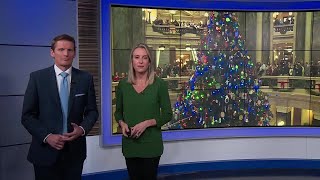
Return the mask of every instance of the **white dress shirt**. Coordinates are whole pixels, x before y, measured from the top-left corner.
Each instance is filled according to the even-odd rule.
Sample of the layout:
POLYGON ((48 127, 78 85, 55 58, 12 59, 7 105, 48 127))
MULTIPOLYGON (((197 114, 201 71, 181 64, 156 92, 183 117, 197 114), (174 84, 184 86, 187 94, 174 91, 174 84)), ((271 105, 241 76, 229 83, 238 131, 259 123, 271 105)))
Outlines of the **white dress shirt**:
MULTIPOLYGON (((61 83, 63 79, 63 78, 60 74, 60 73, 64 72, 60 69, 55 65, 54 64, 55 75, 56 73, 57 84, 58 90, 60 93, 60 89, 61 83)), ((72 67, 70 67, 70 68, 65 71, 65 72, 69 74, 67 77, 68 84, 69 94, 70 92, 71 81, 72 71, 72 67)))

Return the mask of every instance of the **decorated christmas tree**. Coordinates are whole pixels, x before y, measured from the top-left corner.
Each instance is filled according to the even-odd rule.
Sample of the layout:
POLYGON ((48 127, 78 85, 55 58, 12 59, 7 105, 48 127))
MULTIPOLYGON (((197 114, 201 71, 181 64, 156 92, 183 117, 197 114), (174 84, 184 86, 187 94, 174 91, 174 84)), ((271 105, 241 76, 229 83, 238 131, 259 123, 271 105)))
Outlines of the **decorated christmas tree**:
POLYGON ((254 72, 254 65, 245 48, 245 41, 239 31, 239 24, 238 19, 234 13, 224 12, 212 12, 209 19, 206 32, 202 35, 197 53, 198 59, 195 72, 184 86, 179 94, 176 102, 173 107, 174 118, 167 126, 168 129, 179 129, 198 128, 219 127, 252 126, 269 126, 272 116, 267 94, 261 91, 260 87, 261 82, 254 72))

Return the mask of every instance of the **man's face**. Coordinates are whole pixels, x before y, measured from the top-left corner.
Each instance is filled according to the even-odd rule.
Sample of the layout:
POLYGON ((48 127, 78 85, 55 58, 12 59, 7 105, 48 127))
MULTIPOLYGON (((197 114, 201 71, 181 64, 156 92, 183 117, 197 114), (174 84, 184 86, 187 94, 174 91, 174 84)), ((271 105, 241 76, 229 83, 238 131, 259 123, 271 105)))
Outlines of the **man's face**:
POLYGON ((55 63, 61 70, 65 70, 71 67, 72 65, 73 60, 75 56, 75 46, 72 42, 65 40, 61 40, 56 42, 54 50, 51 49, 50 55, 54 58, 55 63))

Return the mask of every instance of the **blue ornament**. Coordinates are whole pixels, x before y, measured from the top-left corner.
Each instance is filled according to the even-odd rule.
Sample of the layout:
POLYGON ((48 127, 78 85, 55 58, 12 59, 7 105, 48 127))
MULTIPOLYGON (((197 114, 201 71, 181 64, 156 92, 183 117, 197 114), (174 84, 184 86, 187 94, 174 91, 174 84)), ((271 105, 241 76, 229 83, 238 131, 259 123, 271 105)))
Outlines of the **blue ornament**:
POLYGON ((239 36, 239 32, 237 30, 235 33, 235 37, 238 37, 239 36))
POLYGON ((268 110, 269 110, 270 105, 269 107, 268 103, 266 106, 265 104, 265 109, 268 110))

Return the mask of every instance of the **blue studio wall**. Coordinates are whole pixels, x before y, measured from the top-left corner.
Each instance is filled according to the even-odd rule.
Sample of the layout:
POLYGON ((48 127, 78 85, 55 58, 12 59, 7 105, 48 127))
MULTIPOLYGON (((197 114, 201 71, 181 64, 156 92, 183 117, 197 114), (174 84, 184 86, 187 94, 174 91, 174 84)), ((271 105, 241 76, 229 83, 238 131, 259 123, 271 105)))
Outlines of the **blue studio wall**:
MULTIPOLYGON (((0 129, 1 134, 0 139, 0 179, 7 180, 21 180, 19 179, 29 180, 33 179, 33 167, 26 159, 27 154, 31 138, 28 132, 21 126, 20 119, 24 92, 28 82, 30 72, 49 66, 53 64, 52 58, 50 56, 50 47, 51 39, 55 36, 62 33, 68 33, 75 37, 77 36, 77 2, 68 0, 46 0, 40 1, 32 0, 28 1, 20 0, 2 0, 0 3, 0 65, 0 120, 1 124, 0 129)), ((77 66, 77 59, 74 64, 77 66)))
MULTIPOLYGON (((29 72, 52 65, 52 60, 49 54, 49 47, 51 39, 57 34, 68 33, 77 37, 77 2, 72 0, 46 0, 38 1, 32 0, 28 1, 22 0, 1 0, 0 5, 0 82, 0 106, 1 116, 0 121, 2 125, 0 129, 1 134, 0 143, 0 179, 18 180, 22 179, 26 180, 33 179, 33 169, 31 164, 27 162, 26 158, 31 138, 21 125, 20 120, 23 96, 29 77, 29 72)), ((318 138, 312 134, 300 134, 298 138, 293 137, 289 138, 282 137, 264 138, 243 138, 194 140, 170 142, 165 142, 165 153, 161 161, 161 169, 162 173, 179 172, 184 172, 186 166, 191 172, 193 167, 197 170, 210 169, 210 162, 221 161, 239 159, 303 159, 310 160, 320 159, 319 149, 320 145, 318 138), (187 166, 193 163, 211 161, 203 166, 187 166)), ((235 1, 211 1, 207 0, 199 1, 180 0, 172 1, 167 0, 139 1, 113 0, 109 1, 101 0, 103 8, 108 8, 110 4, 157 7, 185 8, 198 9, 227 9, 234 10, 240 8, 244 10, 267 10, 277 8, 281 10, 301 10, 320 9, 320 2, 303 1, 305 2, 277 1, 273 0, 256 3, 252 1, 247 2, 235 1)), ((125 164, 121 152, 121 146, 102 148, 100 142, 99 136, 88 137, 88 157, 85 163, 84 172, 85 179, 103 178, 109 178, 116 174, 116 177, 126 177, 125 170, 125 164)), ((102 49, 110 49, 110 45, 104 43, 102 49)), ((103 26, 102 32, 107 32, 108 27, 103 26)), ((312 164, 304 163, 308 165, 320 166, 319 163, 312 164)), ((103 65, 109 66, 108 61, 103 61, 103 65)), ((107 50, 102 57, 109 56, 107 50)), ((231 167, 242 167, 241 163, 231 167)), ((103 73, 103 78, 107 78, 108 74, 103 73)), ((102 40, 107 41, 105 33, 102 40)), ((264 161, 260 167, 268 163, 264 161)), ((77 60, 74 65, 78 66, 77 60)), ((307 168, 312 166, 304 166, 307 168)))

